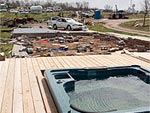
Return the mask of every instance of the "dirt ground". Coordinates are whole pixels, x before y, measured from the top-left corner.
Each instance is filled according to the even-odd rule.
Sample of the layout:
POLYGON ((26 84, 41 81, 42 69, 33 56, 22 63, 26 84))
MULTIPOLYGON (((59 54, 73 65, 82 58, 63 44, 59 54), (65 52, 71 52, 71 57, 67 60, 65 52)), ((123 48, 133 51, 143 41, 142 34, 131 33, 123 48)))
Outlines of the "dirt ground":
POLYGON ((121 28, 120 24, 125 22, 139 20, 143 20, 143 18, 135 19, 96 19, 90 18, 85 20, 88 21, 95 23, 95 24, 99 22, 104 22, 105 24, 104 25, 105 27, 120 31, 131 33, 142 35, 150 36, 150 33, 145 31, 136 30, 122 27, 121 28))
POLYGON ((111 54, 112 52, 119 51, 125 49, 129 50, 131 52, 145 52, 148 50, 150 50, 149 43, 149 42, 130 38, 126 39, 120 39, 114 36, 104 35, 94 35, 92 36, 74 36, 74 39, 76 39, 76 41, 72 41, 62 40, 64 41, 58 39, 61 37, 55 37, 52 41, 52 39, 47 38, 48 42, 39 42, 39 40, 35 40, 32 42, 34 53, 29 55, 31 56, 68 56, 83 55, 87 55, 106 54, 111 54), (62 49, 63 47, 63 51, 62 49))
POLYGON ((30 56, 34 56, 38 55, 43 56, 47 56, 50 52, 51 56, 67 56, 78 55, 82 55, 99 54, 107 54, 110 48, 115 48, 117 44, 117 38, 116 40, 110 39, 105 39, 107 40, 100 38, 99 38, 92 36, 78 36, 75 38, 80 39, 76 42, 67 42, 61 43, 54 41, 56 42, 43 42, 43 43, 35 41, 33 43, 34 53, 30 56), (57 49, 61 47, 63 45, 68 46, 68 50, 66 51, 61 51, 57 50, 51 51, 51 49, 57 49), (46 48, 48 49, 38 52, 36 50, 38 47, 42 48, 46 48))
POLYGON ((116 20, 110 20, 104 21, 107 23, 103 25, 106 26, 104 27, 110 28, 121 31, 126 32, 133 33, 137 34, 142 35, 150 36, 150 33, 145 31, 135 30, 127 28, 126 28, 119 26, 120 24, 125 22, 137 20, 138 19, 120 19, 116 20))
MULTIPOLYGON (((114 51, 121 50, 125 48, 129 49, 129 51, 145 51, 150 49, 150 47, 148 47, 149 43, 148 42, 140 41, 137 39, 126 39, 122 40, 112 36, 106 36, 108 35, 102 36, 103 35, 96 36, 92 35, 94 36, 78 36, 74 37, 78 39, 79 40, 74 42, 70 42, 64 41, 63 43, 56 39, 54 40, 56 41, 51 41, 48 38, 49 42, 38 42, 37 40, 33 42, 33 47, 34 51, 32 55, 31 53, 30 56, 65 56, 82 55, 86 55, 105 54, 109 54, 114 51), (60 50, 58 49, 62 46, 65 46, 69 49, 67 50, 60 50), (122 41, 126 44, 119 44, 120 41, 122 41), (40 50, 37 50, 37 48, 40 48, 40 50)), ((106 23, 105 26, 108 27, 116 29, 123 30, 124 32, 124 28, 120 28, 119 24, 123 22, 129 21, 132 19, 125 20, 127 19, 113 20, 102 19, 98 20, 90 19, 89 21, 96 23, 100 22, 104 22, 106 23)), ((39 27, 46 28, 48 27, 46 22, 41 22, 43 23, 32 23, 26 24, 26 26, 35 27, 39 27)), ((136 31, 136 32, 141 33, 141 32, 136 31)), ((130 30, 131 32, 133 31, 131 30, 130 30)))

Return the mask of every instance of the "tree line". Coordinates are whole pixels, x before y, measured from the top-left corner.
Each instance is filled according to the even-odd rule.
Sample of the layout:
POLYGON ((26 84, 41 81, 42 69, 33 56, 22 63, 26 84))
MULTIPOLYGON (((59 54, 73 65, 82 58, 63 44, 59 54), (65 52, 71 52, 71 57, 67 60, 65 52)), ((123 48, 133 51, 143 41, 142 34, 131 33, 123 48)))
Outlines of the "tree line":
POLYGON ((50 0, 44 1, 37 1, 39 0, 35 1, 29 1, 31 0, 27 1, 29 0, 22 1, 16 0, 18 1, 12 1, 6 0, 5 2, 1 2, 1 3, 5 3, 7 5, 8 9, 14 8, 21 7, 27 8, 33 5, 40 5, 44 7, 44 8, 57 6, 58 7, 59 7, 65 10, 71 10, 69 9, 74 10, 85 10, 89 9, 89 2, 85 1, 81 2, 75 2, 69 3, 71 2, 66 2, 62 3, 50 0))

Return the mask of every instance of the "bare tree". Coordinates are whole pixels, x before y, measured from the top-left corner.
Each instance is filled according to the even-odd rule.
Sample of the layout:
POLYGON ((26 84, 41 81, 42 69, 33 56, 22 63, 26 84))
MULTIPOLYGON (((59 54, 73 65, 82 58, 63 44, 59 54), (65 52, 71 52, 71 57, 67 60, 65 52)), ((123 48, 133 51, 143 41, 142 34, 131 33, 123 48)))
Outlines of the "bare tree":
POLYGON ((86 11, 89 7, 89 2, 83 1, 83 7, 86 11))
POLYGON ((85 5, 81 2, 76 2, 76 5, 78 10, 82 10, 84 6, 85 5))
POLYGON ((111 6, 107 4, 107 5, 104 6, 106 12, 108 12, 112 11, 112 6, 111 6))
POLYGON ((143 6, 144 16, 143 25, 144 27, 146 22, 144 21, 146 21, 146 17, 150 10, 150 0, 144 0, 143 6))
POLYGON ((80 3, 78 2, 76 2, 77 9, 81 8, 80 7, 80 3))

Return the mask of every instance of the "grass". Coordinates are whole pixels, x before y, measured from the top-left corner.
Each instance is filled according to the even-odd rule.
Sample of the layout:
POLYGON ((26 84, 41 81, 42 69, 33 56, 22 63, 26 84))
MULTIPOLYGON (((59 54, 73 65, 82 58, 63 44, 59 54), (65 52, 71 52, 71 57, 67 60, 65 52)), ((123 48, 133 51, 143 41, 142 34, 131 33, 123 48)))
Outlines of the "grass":
MULTIPOLYGON (((130 19, 143 18, 144 16, 144 14, 143 13, 140 13, 136 14, 128 14, 128 16, 130 19)), ((150 14, 148 14, 147 17, 150 17, 150 14)))
POLYGON ((16 14, 7 12, 2 12, 0 15, 1 15, 1 19, 0 24, 3 24, 3 20, 9 19, 7 20, 13 20, 15 18, 21 18, 28 17, 32 17, 36 20, 41 20, 42 19, 46 20, 50 18, 52 16, 57 15, 59 14, 49 13, 35 14, 29 14, 31 13, 27 14, 19 14, 21 13, 16 14))
POLYGON ((92 30, 102 32, 110 32, 122 34, 134 36, 134 35, 143 36, 145 35, 140 35, 132 33, 125 32, 121 31, 118 31, 113 29, 107 28, 102 25, 105 23, 99 23, 99 24, 92 26, 93 25, 86 26, 90 29, 88 30, 92 30))
MULTIPOLYGON (((1 12, 1 15, 0 13, 2 20, 7 18, 8 19, 12 19, 17 18, 15 17, 22 18, 28 16, 29 17, 33 17, 33 18, 38 20, 41 19, 48 19, 52 16, 56 16, 60 13, 58 12, 44 13, 37 14, 27 13, 29 14, 24 14, 18 13, 18 14, 6 12, 1 12)), ((69 11, 63 11, 65 17, 66 16, 69 14, 69 11)))
POLYGON ((143 20, 131 21, 120 24, 121 27, 123 27, 132 29, 137 30, 145 31, 149 32, 150 30, 150 21, 148 18, 146 21, 146 26, 142 27, 144 26, 142 26, 143 20), (136 24, 139 24, 139 26, 135 27, 136 24))
POLYGON ((9 57, 9 52, 12 50, 13 44, 5 43, 7 44, 4 43, 2 44, 0 44, 0 52, 4 52, 6 57, 9 57))
MULTIPOLYGON (((9 52, 12 50, 13 44, 7 43, 0 43, 0 53, 3 52, 4 52, 6 57, 9 57, 9 52)), ((0 38, 10 38, 11 32, 9 32, 13 29, 12 28, 4 27, 0 27, 0 38), (7 32, 2 32, 4 30, 7 32)))
POLYGON ((0 27, 0 38, 9 38, 10 37, 12 28, 4 27, 0 27), (5 30, 5 32, 2 31, 5 30))
POLYGON ((98 23, 100 24, 97 24, 93 26, 92 25, 86 26, 91 30, 103 32, 114 32, 114 30, 112 29, 107 28, 103 26, 103 23, 98 23))
POLYGON ((0 38, 9 38, 11 34, 11 32, 0 32, 0 38))
POLYGON ((5 26, 1 27, 0 28, 1 31, 6 30, 4 31, 9 31, 13 30, 13 29, 9 27, 3 27, 5 26))

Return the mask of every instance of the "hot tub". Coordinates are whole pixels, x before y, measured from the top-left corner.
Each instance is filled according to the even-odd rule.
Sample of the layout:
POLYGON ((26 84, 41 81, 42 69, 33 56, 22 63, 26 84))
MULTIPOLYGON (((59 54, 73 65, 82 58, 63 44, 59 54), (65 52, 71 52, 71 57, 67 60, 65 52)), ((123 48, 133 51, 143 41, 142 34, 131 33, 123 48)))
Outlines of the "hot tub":
POLYGON ((141 67, 136 65, 135 65, 130 66, 111 67, 101 68, 86 68, 64 69, 47 69, 44 74, 46 78, 53 97, 56 105, 60 113, 108 113, 106 112, 113 113, 149 113, 150 111, 150 99, 149 101, 150 95, 150 70, 147 70, 141 67))

